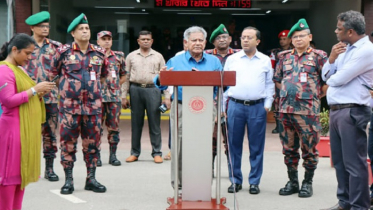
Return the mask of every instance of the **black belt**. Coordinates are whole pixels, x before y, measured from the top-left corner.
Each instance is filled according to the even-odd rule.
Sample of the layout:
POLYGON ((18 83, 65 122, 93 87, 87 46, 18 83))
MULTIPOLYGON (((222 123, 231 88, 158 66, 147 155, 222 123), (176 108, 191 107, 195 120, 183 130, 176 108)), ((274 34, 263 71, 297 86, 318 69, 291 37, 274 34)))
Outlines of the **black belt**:
POLYGON ((346 108, 361 107, 367 107, 364 105, 357 104, 351 103, 347 103, 349 104, 337 104, 329 105, 330 109, 333 111, 342 109, 346 108))
POLYGON ((131 82, 131 84, 139 87, 146 88, 152 88, 156 86, 153 84, 143 84, 135 83, 131 82))
POLYGON ((264 99, 252 100, 243 100, 232 98, 229 99, 237 103, 243 104, 249 106, 249 105, 253 105, 264 102, 264 99))

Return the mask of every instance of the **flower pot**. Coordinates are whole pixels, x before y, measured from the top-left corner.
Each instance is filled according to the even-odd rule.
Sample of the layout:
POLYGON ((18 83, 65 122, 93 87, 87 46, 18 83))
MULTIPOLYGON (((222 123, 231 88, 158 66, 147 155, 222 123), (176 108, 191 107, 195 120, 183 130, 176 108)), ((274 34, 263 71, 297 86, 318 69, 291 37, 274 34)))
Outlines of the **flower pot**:
POLYGON ((321 136, 320 139, 319 143, 316 146, 317 151, 318 150, 320 158, 321 157, 329 157, 331 156, 330 145, 330 140, 329 136, 321 136))

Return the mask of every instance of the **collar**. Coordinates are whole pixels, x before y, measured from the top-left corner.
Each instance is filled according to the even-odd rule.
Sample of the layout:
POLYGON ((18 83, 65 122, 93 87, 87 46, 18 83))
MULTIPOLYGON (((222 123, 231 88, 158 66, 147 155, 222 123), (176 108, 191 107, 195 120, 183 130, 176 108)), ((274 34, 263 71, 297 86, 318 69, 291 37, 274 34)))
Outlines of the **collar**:
POLYGON ((348 48, 353 47, 359 48, 360 47, 368 40, 369 40, 368 36, 366 34, 364 37, 360 39, 352 45, 348 44, 347 48, 348 46, 348 48))
MULTIPOLYGON (((73 42, 72 45, 73 52, 74 51, 81 51, 79 45, 77 43, 73 42)), ((95 51, 95 50, 93 45, 89 43, 87 50, 87 52, 91 51, 95 51)))
MULTIPOLYGON (((234 53, 233 49, 229 47, 228 50, 227 56, 228 55, 233 54, 234 53)), ((213 50, 213 55, 217 55, 218 53, 217 49, 215 47, 213 50)))
MULTIPOLYGON (((185 53, 185 55, 188 61, 191 59, 195 60, 191 55, 188 49, 185 53)), ((201 60, 197 62, 202 62, 205 58, 206 60, 206 53, 203 51, 201 60)))
MULTIPOLYGON (((151 48, 148 55, 147 56, 154 54, 154 50, 151 48)), ((141 55, 142 55, 141 52, 140 48, 139 48, 136 53, 136 54, 141 55)))
MULTIPOLYGON (((310 45, 304 53, 303 51, 303 54, 306 53, 308 54, 312 52, 313 49, 310 45)), ((296 51, 294 47, 291 52, 292 55, 294 55, 296 51)))
MULTIPOLYGON (((240 57, 246 57, 244 56, 248 57, 244 51, 245 50, 241 50, 238 52, 236 53, 240 55, 240 57)), ((256 51, 254 55, 251 59, 255 57, 259 59, 261 58, 261 55, 260 55, 258 50, 256 48, 256 51)))

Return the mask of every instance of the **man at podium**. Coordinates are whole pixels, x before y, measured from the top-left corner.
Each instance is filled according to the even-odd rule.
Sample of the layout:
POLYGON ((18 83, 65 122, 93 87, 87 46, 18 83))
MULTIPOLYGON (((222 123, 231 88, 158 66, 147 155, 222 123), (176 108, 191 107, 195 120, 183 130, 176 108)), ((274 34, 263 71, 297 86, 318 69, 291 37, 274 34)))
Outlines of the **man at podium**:
MULTIPOLYGON (((172 58, 167 62, 166 66, 161 69, 161 71, 222 71, 222 66, 218 58, 214 56, 203 52, 206 44, 206 40, 207 34, 205 30, 201 27, 196 26, 192 26, 184 31, 184 45, 188 50, 184 53, 176 56, 172 58)), ((178 88, 178 98, 175 100, 172 96, 173 103, 178 103, 178 146, 179 144, 178 153, 178 157, 174 157, 175 154, 172 154, 171 161, 178 161, 179 170, 178 175, 178 183, 179 189, 181 189, 182 177, 182 163, 181 159, 182 155, 181 148, 182 132, 182 88, 180 85, 178 88)), ((160 84, 159 75, 154 78, 155 86, 162 90, 166 90, 168 86, 161 86, 160 84)), ((173 168, 175 164, 171 163, 171 183, 173 187, 176 180, 173 168)), ((173 124, 176 119, 173 111, 171 109, 171 132, 174 133, 174 128, 173 124)), ((215 115, 211 122, 213 125, 214 123, 215 115)), ((166 105, 170 103, 170 101, 165 101, 166 105)), ((214 111, 214 116, 216 113, 216 108, 214 111)), ((170 146, 173 147, 174 143, 170 146)), ((211 133, 213 132, 211 129, 211 133)))

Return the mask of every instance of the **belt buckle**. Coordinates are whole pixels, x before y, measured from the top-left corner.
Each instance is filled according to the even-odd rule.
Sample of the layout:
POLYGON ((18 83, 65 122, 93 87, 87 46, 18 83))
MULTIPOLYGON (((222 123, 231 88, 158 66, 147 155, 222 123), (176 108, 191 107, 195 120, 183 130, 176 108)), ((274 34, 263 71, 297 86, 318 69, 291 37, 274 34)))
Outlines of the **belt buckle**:
POLYGON ((145 88, 146 88, 146 84, 140 84, 140 87, 145 88))
POLYGON ((243 104, 247 106, 250 106, 250 100, 244 100, 244 103, 243 104))

